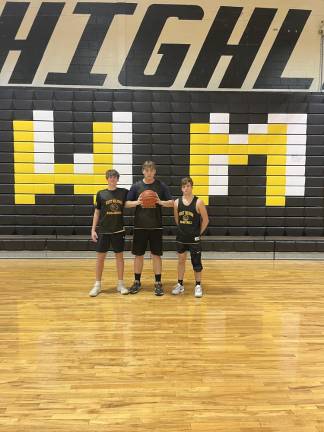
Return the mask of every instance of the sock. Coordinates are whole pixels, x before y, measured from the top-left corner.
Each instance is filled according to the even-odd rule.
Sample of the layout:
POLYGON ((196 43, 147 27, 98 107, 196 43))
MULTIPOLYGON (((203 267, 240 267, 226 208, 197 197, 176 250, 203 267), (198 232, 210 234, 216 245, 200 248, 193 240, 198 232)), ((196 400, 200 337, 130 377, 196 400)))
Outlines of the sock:
POLYGON ((155 282, 161 282, 161 274, 155 274, 155 282))
POLYGON ((181 285, 183 285, 183 280, 178 279, 178 283, 181 285))
POLYGON ((118 280, 118 286, 124 286, 124 281, 122 280, 118 280))
POLYGON ((134 273, 135 277, 135 281, 138 281, 140 284, 141 277, 141 273, 134 273))
POLYGON ((196 285, 200 285, 202 283, 200 281, 196 281, 196 285))
POLYGON ((97 286, 101 286, 101 280, 96 280, 95 285, 97 286))

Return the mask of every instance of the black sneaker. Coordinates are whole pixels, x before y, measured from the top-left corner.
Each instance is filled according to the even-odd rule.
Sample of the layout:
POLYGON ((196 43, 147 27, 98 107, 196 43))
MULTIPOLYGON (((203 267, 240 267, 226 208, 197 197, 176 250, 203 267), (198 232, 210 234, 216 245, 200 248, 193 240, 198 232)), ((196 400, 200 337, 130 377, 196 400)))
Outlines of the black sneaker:
POLYGON ((160 282, 155 282, 154 289, 155 287, 155 295, 158 296, 162 296, 164 295, 164 291, 162 285, 162 283, 160 282))
POLYGON ((131 294, 135 294, 138 293, 141 288, 141 284, 140 282, 135 280, 133 284, 129 289, 129 293, 131 294))

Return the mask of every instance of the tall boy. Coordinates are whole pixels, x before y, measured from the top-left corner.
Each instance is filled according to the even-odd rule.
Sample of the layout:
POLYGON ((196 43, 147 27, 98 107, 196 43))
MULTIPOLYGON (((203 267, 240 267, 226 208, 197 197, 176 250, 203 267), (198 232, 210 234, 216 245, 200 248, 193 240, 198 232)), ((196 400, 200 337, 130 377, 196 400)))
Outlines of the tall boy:
POLYGON ((132 252, 135 256, 134 263, 134 282, 128 291, 132 294, 136 294, 141 288, 141 275, 143 268, 144 256, 148 242, 149 244, 152 257, 153 269, 155 276, 154 293, 158 296, 162 296, 164 293, 161 280, 162 264, 161 255, 162 257, 162 207, 173 207, 173 202, 172 197, 168 188, 164 183, 155 178, 156 172, 156 167, 154 161, 145 161, 142 167, 143 176, 144 178, 133 185, 128 193, 126 207, 136 207, 134 223, 134 232, 132 248, 132 252), (143 208, 141 201, 141 193, 147 190, 153 190, 157 195, 157 200, 156 205, 152 208, 143 208))

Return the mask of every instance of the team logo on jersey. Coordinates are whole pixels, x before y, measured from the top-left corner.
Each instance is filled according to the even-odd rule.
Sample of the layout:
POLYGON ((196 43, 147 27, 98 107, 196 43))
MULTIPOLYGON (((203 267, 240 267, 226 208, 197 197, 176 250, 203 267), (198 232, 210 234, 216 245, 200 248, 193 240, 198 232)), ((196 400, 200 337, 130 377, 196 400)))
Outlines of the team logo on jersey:
POLYGON ((116 212, 119 211, 119 207, 118 204, 113 203, 108 207, 110 207, 110 211, 112 212, 116 212))

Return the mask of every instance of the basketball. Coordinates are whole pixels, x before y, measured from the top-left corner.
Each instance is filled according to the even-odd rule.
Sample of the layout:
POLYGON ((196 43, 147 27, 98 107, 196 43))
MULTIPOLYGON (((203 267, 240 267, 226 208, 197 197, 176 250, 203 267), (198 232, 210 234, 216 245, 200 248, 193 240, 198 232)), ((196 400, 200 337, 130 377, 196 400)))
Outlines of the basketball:
POLYGON ((140 197, 142 202, 142 207, 147 208, 151 208, 155 207, 158 199, 157 193, 152 190, 148 189, 141 193, 140 197))

